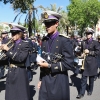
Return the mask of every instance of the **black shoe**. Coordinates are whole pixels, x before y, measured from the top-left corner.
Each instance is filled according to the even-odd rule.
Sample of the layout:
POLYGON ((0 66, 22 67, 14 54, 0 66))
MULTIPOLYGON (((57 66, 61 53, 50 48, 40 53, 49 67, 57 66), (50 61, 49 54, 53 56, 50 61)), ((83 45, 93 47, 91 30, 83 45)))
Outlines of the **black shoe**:
POLYGON ((29 81, 30 83, 32 80, 32 78, 30 78, 29 81))
POLYGON ((85 96, 81 94, 78 94, 76 98, 79 99, 83 98, 85 96))
POLYGON ((74 83, 72 81, 71 85, 74 86, 74 83))
POLYGON ((92 92, 88 92, 87 94, 88 96, 92 95, 92 92))
POLYGON ((99 74, 98 79, 100 79, 100 75, 99 74))
POLYGON ((94 81, 96 81, 97 77, 96 75, 94 78, 94 81))
POLYGON ((100 79, 100 72, 98 75, 98 79, 100 79))
POLYGON ((74 74, 70 76, 75 77, 78 75, 74 73, 74 74))

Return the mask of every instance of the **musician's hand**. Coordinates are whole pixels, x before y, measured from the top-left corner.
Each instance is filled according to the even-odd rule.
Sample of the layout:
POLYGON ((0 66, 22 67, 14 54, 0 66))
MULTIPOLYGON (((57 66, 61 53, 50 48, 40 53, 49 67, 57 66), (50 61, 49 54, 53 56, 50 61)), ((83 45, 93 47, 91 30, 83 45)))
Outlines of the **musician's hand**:
POLYGON ((48 68, 48 65, 50 65, 46 62, 38 62, 37 64, 41 66, 39 67, 44 67, 48 68))
POLYGON ((0 50, 2 50, 2 46, 0 46, 0 50))
POLYGON ((41 85, 41 81, 39 81, 38 84, 37 88, 40 89, 41 85))
POLYGON ((84 51, 85 54, 88 54, 89 52, 88 48, 87 50, 86 48, 84 51))
POLYGON ((85 54, 84 52, 81 56, 81 58, 84 58, 85 54))
POLYGON ((2 44, 2 50, 4 50, 8 51, 9 49, 9 48, 6 44, 2 44))

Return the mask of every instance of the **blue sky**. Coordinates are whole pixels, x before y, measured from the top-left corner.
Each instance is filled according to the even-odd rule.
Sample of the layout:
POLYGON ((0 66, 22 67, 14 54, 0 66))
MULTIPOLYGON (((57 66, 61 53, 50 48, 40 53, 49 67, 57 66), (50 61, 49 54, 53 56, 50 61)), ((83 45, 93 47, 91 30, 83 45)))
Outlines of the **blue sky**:
MULTIPOLYGON (((7 23, 12 22, 13 22, 13 20, 17 13, 15 13, 12 9, 10 4, 4 5, 4 4, 0 2, 0 22, 9 22, 7 23)), ((69 0, 36 0, 34 4, 35 8, 36 7, 40 5, 41 5, 45 7, 50 7, 50 4, 56 4, 57 7, 62 6, 62 9, 66 10, 66 6, 70 5, 69 4, 69 0)), ((24 14, 21 18, 21 23, 23 23, 25 18, 24 14)), ((39 8, 38 15, 40 16, 41 11, 42 12, 39 8)), ((14 22, 17 23, 18 21, 18 17, 17 20, 14 22)))

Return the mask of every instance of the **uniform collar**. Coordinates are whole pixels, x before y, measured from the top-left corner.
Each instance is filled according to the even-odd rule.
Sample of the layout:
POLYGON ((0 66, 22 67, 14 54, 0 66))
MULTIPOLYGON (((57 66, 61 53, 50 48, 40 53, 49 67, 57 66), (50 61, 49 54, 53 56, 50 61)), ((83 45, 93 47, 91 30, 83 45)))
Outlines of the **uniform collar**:
POLYGON ((22 39, 17 39, 19 40, 15 41, 16 44, 20 43, 22 39))
POLYGON ((59 34, 58 30, 57 32, 53 33, 55 34, 49 35, 48 33, 47 37, 50 39, 55 39, 59 34))
POLYGON ((91 42, 93 39, 94 38, 89 38, 91 39, 87 40, 87 42, 91 42))

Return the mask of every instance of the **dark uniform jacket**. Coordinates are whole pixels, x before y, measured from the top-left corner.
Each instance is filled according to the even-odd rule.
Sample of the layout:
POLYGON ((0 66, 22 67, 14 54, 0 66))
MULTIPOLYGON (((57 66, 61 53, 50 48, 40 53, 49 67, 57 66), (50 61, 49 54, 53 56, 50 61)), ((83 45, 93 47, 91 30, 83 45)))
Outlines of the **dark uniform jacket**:
POLYGON ((29 54, 26 61, 26 67, 30 67, 33 63, 34 66, 35 61, 36 63, 37 51, 37 46, 34 42, 34 45, 30 39, 25 39, 28 41, 30 50, 29 49, 29 54))
MULTIPOLYGON (((0 78, 4 77, 5 67, 8 66, 9 62, 8 64, 8 60, 6 56, 4 58, 4 52, 6 52, 2 50, 0 53, 0 78)), ((1 43, 4 44, 8 43, 9 39, 7 38, 3 38, 1 43)))
MULTIPOLYGON (((100 68, 100 51, 97 58, 98 64, 98 68, 100 68)), ((99 48, 100 46, 100 42, 98 42, 99 44, 99 48)))
POLYGON ((10 67, 7 75, 6 86, 5 100, 29 100, 29 85, 26 69, 25 64, 29 51, 29 46, 27 41, 25 41, 21 40, 17 45, 15 44, 14 43, 14 47, 11 48, 11 49, 6 52, 6 54, 9 58, 10 67), (13 64, 13 68, 12 66, 13 64))
POLYGON ((83 75, 86 76, 92 76, 97 75, 97 66, 98 68, 97 59, 97 55, 98 55, 100 51, 99 52, 100 48, 98 42, 94 40, 89 41, 89 42, 86 40, 85 39, 82 43, 81 48, 82 48, 82 52, 86 49, 90 50, 89 51, 89 53, 86 57, 84 64, 84 70, 83 75))
MULTIPOLYGON (((4 57, 2 56, 5 51, 1 51, 0 56, 0 66, 8 65, 8 60, 6 56, 4 57), (5 62, 5 60, 6 60, 6 61, 5 62)), ((5 38, 2 40, 2 44, 5 44, 9 42, 10 40, 11 39, 5 38)))
MULTIPOLYGON (((41 71, 40 74, 40 79, 42 82, 39 93, 39 100, 70 100, 69 87, 68 73, 67 72, 69 69, 70 71, 73 66, 73 54, 72 45, 69 39, 61 35, 58 35, 52 42, 50 53, 57 54, 61 54, 63 56, 61 60, 56 63, 53 63, 52 62, 50 70, 49 68, 41 68, 40 71, 41 71)), ((48 46, 49 38, 45 37, 42 42, 42 53, 43 51, 48 52, 48 46)), ((42 56, 44 58, 45 58, 43 54, 42 56)))

